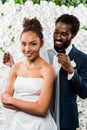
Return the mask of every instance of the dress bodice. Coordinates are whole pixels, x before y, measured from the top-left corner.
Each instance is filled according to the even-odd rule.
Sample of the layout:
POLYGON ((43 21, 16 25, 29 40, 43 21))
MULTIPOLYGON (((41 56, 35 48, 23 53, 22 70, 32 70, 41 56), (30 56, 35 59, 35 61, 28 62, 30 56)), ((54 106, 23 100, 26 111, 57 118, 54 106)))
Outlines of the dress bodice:
POLYGON ((30 78, 22 77, 18 76, 16 79, 15 83, 14 84, 14 88, 15 94, 14 92, 14 97, 24 100, 31 101, 31 100, 34 101, 38 100, 41 92, 43 82, 43 78, 30 78))

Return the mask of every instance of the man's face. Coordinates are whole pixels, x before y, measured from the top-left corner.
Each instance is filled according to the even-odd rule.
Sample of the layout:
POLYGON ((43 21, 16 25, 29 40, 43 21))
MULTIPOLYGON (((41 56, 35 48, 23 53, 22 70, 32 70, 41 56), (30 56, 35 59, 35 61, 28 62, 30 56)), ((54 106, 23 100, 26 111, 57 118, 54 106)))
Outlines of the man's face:
POLYGON ((71 32, 72 26, 71 24, 67 24, 62 22, 58 22, 56 25, 54 33, 54 48, 56 51, 67 48, 70 44, 71 42, 71 38, 72 40, 73 36, 71 32))

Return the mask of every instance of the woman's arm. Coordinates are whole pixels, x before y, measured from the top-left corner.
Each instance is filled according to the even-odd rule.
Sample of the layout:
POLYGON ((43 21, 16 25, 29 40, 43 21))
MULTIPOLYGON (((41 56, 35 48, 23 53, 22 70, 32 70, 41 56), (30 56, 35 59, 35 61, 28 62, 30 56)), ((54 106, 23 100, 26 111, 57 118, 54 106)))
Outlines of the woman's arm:
POLYGON ((18 109, 18 108, 14 106, 9 104, 4 104, 3 102, 3 106, 6 108, 18 111, 20 111, 20 109, 18 109))
POLYGON ((8 94, 9 96, 13 96, 14 90, 13 85, 14 87, 14 82, 16 78, 16 74, 15 69, 16 71, 15 65, 14 65, 11 70, 9 76, 6 87, 4 91, 1 95, 1 101, 4 107, 9 109, 18 110, 20 110, 18 108, 14 106, 9 104, 4 104, 6 103, 2 102, 2 95, 8 94))
POLYGON ((51 100, 53 88, 54 76, 55 78, 54 70, 52 66, 51 65, 47 65, 43 70, 42 68, 42 72, 41 72, 43 76, 43 84, 39 100, 34 102, 27 101, 23 101, 19 99, 14 98, 11 96, 7 94, 3 94, 2 97, 2 101, 3 103, 12 105, 16 107, 22 111, 33 114, 43 116, 45 115, 49 107, 51 100))

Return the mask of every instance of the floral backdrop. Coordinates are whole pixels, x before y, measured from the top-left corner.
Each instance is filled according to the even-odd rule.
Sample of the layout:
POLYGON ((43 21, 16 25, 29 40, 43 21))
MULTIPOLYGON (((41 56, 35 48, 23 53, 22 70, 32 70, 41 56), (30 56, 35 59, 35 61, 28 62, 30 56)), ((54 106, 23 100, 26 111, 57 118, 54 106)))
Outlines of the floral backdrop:
MULTIPOLYGON (((11 0, 7 3, 6 1, 3 5, 1 1, 0 4, 0 93, 4 90, 6 83, 9 74, 10 68, 2 64, 2 58, 5 51, 10 51, 14 58, 16 62, 22 59, 23 57, 20 51, 20 34, 22 30, 22 22, 24 17, 30 18, 37 17, 37 19, 39 19, 43 27, 44 41, 44 45, 40 52, 42 52, 48 49, 53 48, 53 33, 55 25, 55 20, 61 15, 65 13, 67 13, 75 15, 80 21, 80 29, 77 35, 73 40, 75 46, 77 47, 85 53, 87 54, 87 8, 83 4, 79 4, 79 5, 75 7, 73 6, 68 7, 64 5, 59 6, 52 2, 42 1, 41 0, 40 4, 35 4, 31 1, 27 1, 23 4, 15 4, 13 0, 11 0)), ((78 106, 79 112, 78 114, 80 122, 80 128, 77 130, 87 130, 87 99, 83 100, 78 97, 77 99, 78 101, 78 106)), ((2 107, 2 105, 0 102, 0 130, 8 130, 8 127, 11 119, 12 111, 6 109, 2 107)))

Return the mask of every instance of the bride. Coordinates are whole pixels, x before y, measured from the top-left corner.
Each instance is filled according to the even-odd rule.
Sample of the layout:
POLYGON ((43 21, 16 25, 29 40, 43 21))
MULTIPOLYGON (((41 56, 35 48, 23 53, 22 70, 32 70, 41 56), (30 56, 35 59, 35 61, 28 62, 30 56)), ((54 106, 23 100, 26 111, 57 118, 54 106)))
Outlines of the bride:
MULTIPOLYGON (((53 67, 43 59, 40 56, 40 49, 43 45, 43 39, 42 28, 40 23, 37 19, 33 18, 35 19, 24 19, 23 26, 23 30, 20 37, 21 45, 21 50, 24 56, 25 56, 25 60, 22 62, 17 63, 12 66, 7 84, 7 85, 4 91, 1 95, 1 101, 4 107, 15 111, 10 128, 8 129, 11 130, 57 130, 57 127, 53 118, 52 117, 50 112, 49 109, 52 96, 53 88, 53 84, 55 76, 55 73, 53 67)), ((10 64, 10 65, 11 66, 13 63, 10 64)))

